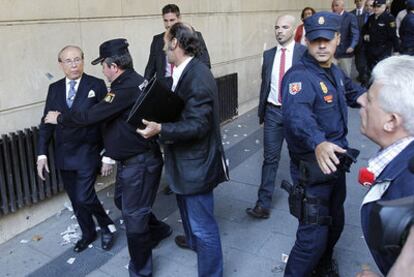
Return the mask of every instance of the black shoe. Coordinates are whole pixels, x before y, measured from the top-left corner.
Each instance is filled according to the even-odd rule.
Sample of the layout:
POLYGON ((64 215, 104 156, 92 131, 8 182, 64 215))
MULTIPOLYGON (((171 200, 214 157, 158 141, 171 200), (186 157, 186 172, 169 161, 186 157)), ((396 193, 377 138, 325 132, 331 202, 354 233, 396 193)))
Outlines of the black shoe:
POLYGON ((76 252, 81 252, 87 248, 88 248, 89 244, 90 244, 96 240, 96 234, 91 238, 82 238, 76 242, 75 247, 72 249, 76 252))
POLYGON ((161 232, 152 232, 151 234, 151 238, 152 242, 151 247, 154 248, 163 240, 170 236, 173 232, 172 228, 169 225, 165 224, 166 225, 163 231, 161 232))
POLYGON ((314 277, 339 277, 338 268, 336 261, 334 259, 330 259, 332 260, 320 262, 313 272, 311 276, 314 277))
POLYGON ((183 235, 179 235, 175 237, 175 242, 178 247, 185 249, 190 249, 191 251, 191 249, 187 243, 186 241, 186 237, 183 235))
POLYGON ((102 249, 107 251, 111 249, 113 245, 114 237, 113 233, 109 232, 102 232, 101 235, 101 245, 102 249))
POLYGON ((247 214, 255 218, 262 219, 268 219, 270 216, 270 210, 265 208, 260 207, 260 206, 257 205, 253 208, 247 208, 246 211, 247 214))
POLYGON ((169 186, 168 185, 163 189, 163 193, 166 195, 170 195, 174 193, 173 192, 169 186))

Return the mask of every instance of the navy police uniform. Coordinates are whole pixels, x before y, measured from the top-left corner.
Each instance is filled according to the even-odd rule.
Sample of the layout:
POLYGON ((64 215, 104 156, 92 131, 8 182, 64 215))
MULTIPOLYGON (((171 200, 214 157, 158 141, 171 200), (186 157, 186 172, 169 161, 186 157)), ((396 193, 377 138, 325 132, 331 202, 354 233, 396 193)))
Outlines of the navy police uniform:
MULTIPOLYGON (((322 68, 318 62, 306 51, 300 62, 292 67, 285 75, 282 83, 283 91, 282 103, 283 121, 285 128, 285 135, 292 161, 291 171, 292 179, 296 185, 299 181, 299 161, 309 160, 311 156, 316 164, 314 153, 316 146, 325 141, 331 142, 343 148, 348 148, 348 143, 346 137, 348 131, 347 126, 347 104, 352 106, 356 105, 356 99, 364 92, 363 88, 355 84, 336 66, 332 64, 330 68, 322 68)), ((296 241, 291 251, 285 272, 285 276, 310 276, 312 272, 323 264, 331 261, 333 249, 343 229, 344 223, 344 210, 343 205, 346 194, 345 173, 339 173, 337 178, 328 182, 313 184, 305 184, 305 194, 307 198, 319 199, 320 203, 312 206, 313 211, 312 220, 305 219, 299 220, 299 225, 296 236, 296 241), (317 218, 330 218, 332 223, 322 222, 317 218)), ((320 12, 305 20, 305 26, 307 39, 312 41, 318 38, 332 40, 339 27, 340 19, 338 15, 327 12, 320 12)))
MULTIPOLYGON (((374 13, 368 19, 368 21, 363 28, 363 36, 365 45, 365 49, 367 58, 367 63, 370 71, 372 71, 373 67, 380 61, 390 56, 391 56, 393 49, 395 52, 399 52, 399 42, 398 38, 396 34, 396 25, 394 16, 386 11, 377 17, 374 13)), ((373 5, 380 5, 385 4, 385 0, 375 0, 373 5)))
POLYGON ((414 56, 414 0, 408 0, 407 3, 407 9, 408 13, 407 14, 402 21, 401 24, 399 31, 400 36, 401 40, 401 53, 404 54, 414 56))
MULTIPOLYGON (((105 150, 105 155, 117 161, 117 171, 114 200, 117 207, 121 209, 126 228, 128 247, 131 259, 129 266, 130 276, 152 276, 152 248, 157 242, 171 233, 171 229, 168 225, 157 220, 152 211, 152 206, 154 202, 160 179, 163 162, 159 146, 154 139, 145 139, 136 132, 136 127, 129 124, 126 121, 130 111, 141 91, 141 86, 145 79, 131 68, 126 70, 112 82, 110 90, 103 100, 85 112, 62 113, 58 118, 59 123, 65 125, 88 125, 104 121, 103 133, 105 150)), ((125 39, 115 39, 103 43, 100 47, 100 57, 91 63, 96 64, 111 56, 128 53, 128 44, 125 39)))

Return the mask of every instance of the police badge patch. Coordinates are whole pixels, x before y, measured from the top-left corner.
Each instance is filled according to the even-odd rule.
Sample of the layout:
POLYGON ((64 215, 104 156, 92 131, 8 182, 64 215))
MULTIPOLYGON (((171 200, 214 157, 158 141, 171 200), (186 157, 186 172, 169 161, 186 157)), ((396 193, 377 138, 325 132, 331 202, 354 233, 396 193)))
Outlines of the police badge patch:
POLYGON ((111 92, 108 92, 104 98, 104 101, 108 103, 112 103, 113 99, 115 98, 115 94, 111 92))
POLYGON ((295 83, 290 83, 289 86, 289 92, 291 95, 295 95, 301 91, 302 87, 302 83, 300 82, 293 82, 295 83))
POLYGON ((321 89, 324 94, 328 93, 328 89, 324 82, 321 81, 320 83, 321 89))

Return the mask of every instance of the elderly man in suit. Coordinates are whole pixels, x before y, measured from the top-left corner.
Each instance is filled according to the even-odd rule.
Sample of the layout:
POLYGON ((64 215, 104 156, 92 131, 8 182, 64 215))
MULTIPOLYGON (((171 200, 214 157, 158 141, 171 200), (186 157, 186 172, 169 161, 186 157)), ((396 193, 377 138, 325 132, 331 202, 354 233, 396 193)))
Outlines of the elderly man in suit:
MULTIPOLYGON (((112 247, 114 226, 112 221, 106 213, 97 196, 94 188, 97 172, 97 168, 100 164, 100 153, 102 149, 102 138, 99 124, 88 128, 66 127, 44 124, 42 119, 39 132, 37 169, 39 177, 45 181, 45 171, 49 172, 47 155, 50 140, 55 135, 56 140, 55 147, 55 163, 60 172, 64 187, 69 197, 82 232, 82 238, 75 244, 74 252, 80 252, 86 249, 90 243, 94 241, 97 237, 93 215, 101 228, 101 241, 103 250, 108 250, 112 247)), ((50 111, 80 111, 87 110, 105 97, 107 90, 104 81, 84 73, 84 54, 78 46, 69 45, 63 48, 58 55, 58 61, 66 77, 49 86, 43 118, 50 111)), ((104 156, 101 172, 103 176, 112 172, 112 160, 104 156)))
MULTIPOLYGON (((361 120, 361 132, 375 143, 379 145, 380 149, 368 162, 368 166, 364 174, 360 173, 360 183, 367 185, 367 179, 362 177, 367 175, 366 171, 372 174, 370 189, 364 198, 361 210, 361 224, 366 240, 369 241, 368 225, 370 227, 370 213, 375 203, 379 201, 392 200, 414 195, 414 188, 413 184, 414 176, 409 169, 409 162, 414 156, 414 57, 404 55, 391 57, 383 60, 374 67, 372 74, 373 83, 366 95, 364 95, 362 108, 360 112, 361 120)), ((368 244, 374 259, 383 275, 386 275, 397 258, 395 251, 387 252, 376 251, 368 244)))
POLYGON ((164 39, 165 43, 164 50, 170 63, 174 64, 173 82, 172 89, 178 96, 182 98, 185 104, 178 121, 169 123, 162 123, 143 121, 146 127, 143 131, 139 129, 136 131, 146 138, 160 134, 160 140, 164 145, 166 174, 172 190, 176 193, 177 201, 184 227, 185 236, 176 236, 175 241, 178 246, 184 248, 189 248, 197 252, 198 262, 198 276, 203 277, 223 277, 223 260, 218 226, 214 216, 213 190, 220 183, 228 179, 228 169, 225 161, 220 132, 218 113, 218 99, 216 83, 212 74, 206 65, 194 57, 199 49, 199 38, 191 26, 181 23, 176 23, 166 33, 164 39))
POLYGON ((276 175, 280 158, 282 145, 284 138, 284 132, 282 120, 281 103, 281 93, 280 86, 284 74, 291 66, 299 61, 306 49, 306 47, 294 42, 295 18, 290 15, 284 15, 277 18, 275 25, 275 35, 278 46, 264 52, 263 57, 262 74, 262 80, 260 92, 260 99, 258 111, 259 121, 260 124, 264 123, 264 158, 262 168, 261 183, 258 192, 258 199, 254 208, 249 208, 245 210, 251 217, 263 219, 269 218, 273 192, 274 192, 276 175))
POLYGON ((337 48, 335 54, 335 58, 337 61, 339 67, 343 70, 347 77, 351 77, 352 63, 353 58, 355 49, 359 43, 360 32, 357 19, 355 15, 346 11, 345 12, 345 7, 344 0, 332 0, 332 11, 337 14, 341 16, 340 39, 340 43, 337 48))

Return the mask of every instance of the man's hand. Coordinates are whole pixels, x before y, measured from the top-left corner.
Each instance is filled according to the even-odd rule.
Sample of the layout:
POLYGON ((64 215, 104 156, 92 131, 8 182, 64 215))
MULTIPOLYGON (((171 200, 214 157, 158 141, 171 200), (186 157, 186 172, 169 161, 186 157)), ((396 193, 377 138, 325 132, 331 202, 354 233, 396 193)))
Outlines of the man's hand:
POLYGON ((136 132, 146 139, 150 138, 160 133, 161 131, 161 124, 157 123, 158 122, 148 121, 144 119, 142 121, 145 126, 146 124, 146 128, 144 129, 136 129, 136 132))
POLYGON ((42 158, 37 161, 37 171, 38 175, 43 181, 45 180, 44 171, 45 170, 48 174, 49 172, 48 164, 47 162, 47 158, 42 158))
POLYGON ((49 124, 57 124, 57 118, 61 113, 58 111, 49 111, 45 118, 44 119, 44 123, 49 124))
POLYGON ((346 53, 349 54, 353 53, 354 52, 354 48, 350 47, 346 49, 346 53))
POLYGON ((111 175, 113 171, 113 166, 114 168, 113 164, 106 163, 102 163, 101 171, 101 175, 103 176, 107 176, 111 175))
POLYGON ((340 162, 338 158, 335 153, 335 152, 344 153, 347 151, 346 150, 333 143, 325 141, 317 145, 315 149, 315 153, 318 164, 320 168, 324 174, 330 174, 336 171, 337 170, 336 165, 338 165, 340 162))

